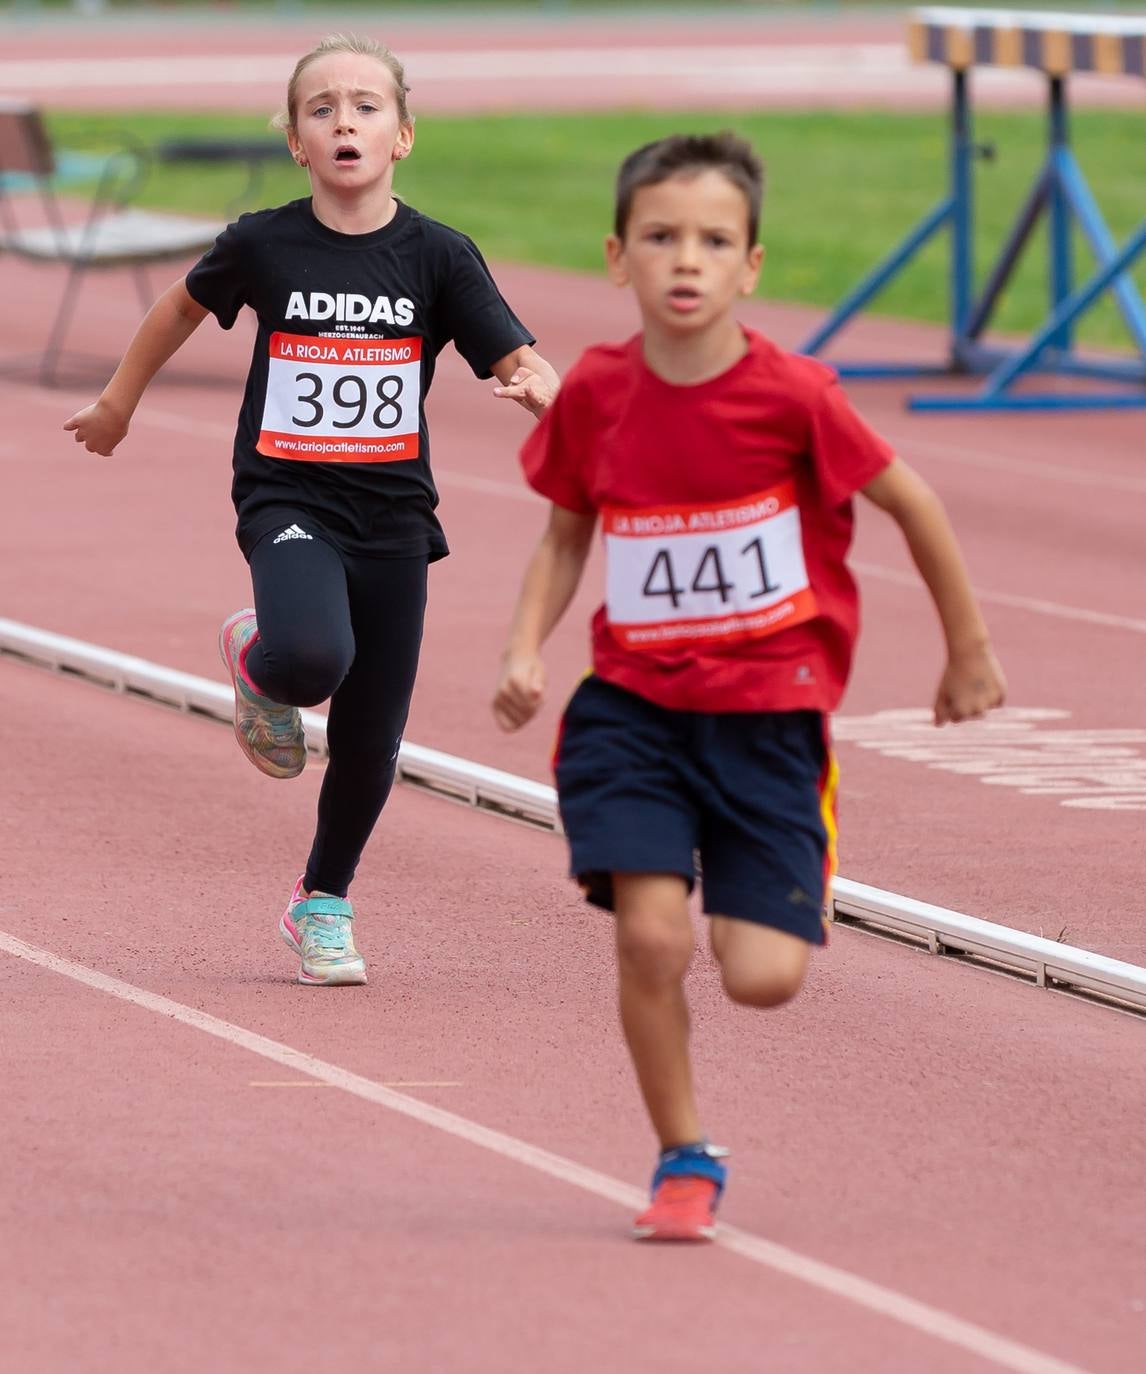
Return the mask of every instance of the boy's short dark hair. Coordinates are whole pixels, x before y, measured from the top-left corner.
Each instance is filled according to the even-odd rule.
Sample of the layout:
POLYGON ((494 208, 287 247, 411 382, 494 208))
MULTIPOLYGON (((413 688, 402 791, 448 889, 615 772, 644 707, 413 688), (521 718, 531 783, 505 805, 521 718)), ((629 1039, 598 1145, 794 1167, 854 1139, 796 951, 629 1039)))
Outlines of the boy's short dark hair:
POLYGON ((619 239, 624 239, 635 193, 643 187, 659 184, 678 174, 708 170, 720 171, 743 192, 747 203, 749 245, 755 244, 759 233, 764 171, 762 162, 747 141, 729 130, 709 135, 674 135, 646 144, 626 157, 618 173, 615 197, 614 232, 619 239))

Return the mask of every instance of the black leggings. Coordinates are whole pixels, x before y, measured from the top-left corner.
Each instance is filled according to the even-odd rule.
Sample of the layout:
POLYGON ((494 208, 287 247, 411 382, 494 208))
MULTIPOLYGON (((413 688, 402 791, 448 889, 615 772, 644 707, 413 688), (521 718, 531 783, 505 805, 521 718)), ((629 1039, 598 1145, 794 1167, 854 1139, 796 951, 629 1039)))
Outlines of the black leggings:
POLYGON ((270 534, 258 543, 250 555, 259 637, 247 657, 247 668, 255 684, 277 702, 303 707, 330 700, 327 732, 329 759, 318 803, 317 827, 304 878, 305 887, 345 897, 364 847, 391 790, 417 669, 427 591, 427 556, 389 558, 346 555, 319 537, 281 540, 270 534))

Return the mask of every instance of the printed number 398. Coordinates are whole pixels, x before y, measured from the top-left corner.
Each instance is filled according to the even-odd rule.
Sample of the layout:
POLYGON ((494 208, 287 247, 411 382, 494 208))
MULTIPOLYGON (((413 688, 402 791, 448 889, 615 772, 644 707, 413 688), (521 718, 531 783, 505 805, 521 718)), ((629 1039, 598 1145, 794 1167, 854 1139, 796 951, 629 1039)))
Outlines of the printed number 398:
MULTIPOLYGON (((322 423, 331 405, 344 415, 349 414, 350 418, 331 418, 330 423, 334 429, 351 429, 359 425, 366 415, 371 399, 366 382, 357 373, 340 376, 333 381, 328 397, 324 396, 323 380, 317 373, 301 372, 295 376, 296 384, 309 383, 311 390, 298 392, 297 403, 311 407, 311 415, 301 417, 291 414, 292 423, 300 428, 314 428, 322 423)), ((380 403, 374 407, 371 419, 375 428, 382 430, 395 429, 402 419, 402 410, 399 403, 403 388, 402 377, 390 374, 379 379, 375 387, 375 394, 380 403)))

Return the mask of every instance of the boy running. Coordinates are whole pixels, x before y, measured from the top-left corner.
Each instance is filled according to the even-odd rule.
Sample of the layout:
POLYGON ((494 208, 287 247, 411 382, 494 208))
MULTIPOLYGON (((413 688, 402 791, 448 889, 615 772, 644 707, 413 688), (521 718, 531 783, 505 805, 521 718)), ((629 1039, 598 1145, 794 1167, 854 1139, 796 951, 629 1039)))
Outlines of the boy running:
POLYGON ((728 133, 668 138, 636 150, 619 169, 614 232, 605 243, 610 277, 636 292, 643 332, 626 343, 589 348, 521 452, 526 478, 551 504, 548 526, 526 572, 493 705, 500 725, 516 730, 537 711, 545 685, 540 650, 576 591, 598 520, 603 528, 607 565, 605 602, 593 619, 593 667, 566 707, 554 766, 573 873, 590 902, 615 912, 621 1023, 660 1150, 649 1209, 635 1220, 638 1239, 711 1239, 727 1167, 702 1130, 691 1079, 683 979, 694 949, 688 905, 698 851, 711 944, 729 998, 750 1007, 779 1006, 799 991, 812 946, 826 941, 822 915, 835 856, 835 769, 826 726, 846 684, 858 625, 858 593, 845 563, 853 528, 853 497, 858 491, 896 520, 937 608, 948 650, 935 702, 935 724, 975 718, 1003 702, 1004 683, 947 518, 935 494, 854 412, 829 368, 781 349, 734 319, 735 302, 754 290, 764 252, 757 242, 763 167, 747 143, 728 133))

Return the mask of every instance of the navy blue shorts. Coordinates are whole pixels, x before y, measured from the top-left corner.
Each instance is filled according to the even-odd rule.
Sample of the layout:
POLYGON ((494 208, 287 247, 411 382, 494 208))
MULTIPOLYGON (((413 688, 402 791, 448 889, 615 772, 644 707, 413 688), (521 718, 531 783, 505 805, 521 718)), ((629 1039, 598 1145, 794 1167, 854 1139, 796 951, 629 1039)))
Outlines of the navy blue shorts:
POLYGON ((817 711, 708 713, 669 710, 591 675, 579 685, 565 711, 554 764, 561 817, 571 849, 571 870, 591 903, 613 910, 612 873, 680 874, 693 889, 699 856, 705 913, 743 919, 785 931, 818 945, 824 942, 823 903, 835 856, 835 770, 823 715, 817 711))

